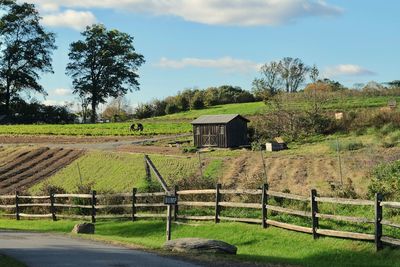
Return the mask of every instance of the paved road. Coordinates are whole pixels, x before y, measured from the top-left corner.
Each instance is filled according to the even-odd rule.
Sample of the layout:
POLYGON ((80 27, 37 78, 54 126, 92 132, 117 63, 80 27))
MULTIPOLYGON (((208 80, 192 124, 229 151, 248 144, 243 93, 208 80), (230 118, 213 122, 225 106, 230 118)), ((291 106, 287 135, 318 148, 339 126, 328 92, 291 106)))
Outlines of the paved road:
POLYGON ((29 267, 131 267, 135 266, 164 267, 174 266, 185 267, 190 267, 199 266, 190 263, 160 256, 150 253, 102 243, 93 241, 70 238, 66 236, 40 233, 16 232, 0 231, 0 252, 19 260, 24 263, 29 267))

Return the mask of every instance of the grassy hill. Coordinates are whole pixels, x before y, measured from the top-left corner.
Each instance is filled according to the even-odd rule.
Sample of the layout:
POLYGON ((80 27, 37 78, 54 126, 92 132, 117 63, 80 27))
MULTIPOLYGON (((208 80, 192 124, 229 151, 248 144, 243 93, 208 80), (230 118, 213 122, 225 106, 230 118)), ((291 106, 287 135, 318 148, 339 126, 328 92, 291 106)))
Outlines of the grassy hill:
POLYGON ((159 121, 166 120, 191 120, 203 115, 228 114, 240 114, 245 116, 248 115, 255 115, 266 111, 266 105, 262 102, 253 102, 249 103, 229 104, 223 105, 219 105, 208 108, 197 110, 193 110, 162 116, 153 118, 153 120, 159 121))
MULTIPOLYGON (((149 135, 181 134, 190 132, 192 128, 189 122, 193 119, 202 115, 225 114, 241 114, 245 116, 250 116, 270 111, 269 108, 262 102, 245 103, 220 105, 200 110, 192 110, 143 120, 139 121, 145 126, 144 132, 130 132, 129 127, 131 122, 115 123, 81 124, 55 125, 38 124, 36 125, 0 125, 0 134, 7 135, 52 135, 87 136, 126 136, 149 135)), ((324 109, 335 111, 340 110, 347 110, 362 109, 386 107, 389 99, 395 99, 400 103, 400 97, 386 96, 340 96, 340 95, 324 103, 324 109)), ((301 107, 307 104, 303 102, 296 103, 301 107)), ((139 122, 137 119, 133 122, 139 122)))

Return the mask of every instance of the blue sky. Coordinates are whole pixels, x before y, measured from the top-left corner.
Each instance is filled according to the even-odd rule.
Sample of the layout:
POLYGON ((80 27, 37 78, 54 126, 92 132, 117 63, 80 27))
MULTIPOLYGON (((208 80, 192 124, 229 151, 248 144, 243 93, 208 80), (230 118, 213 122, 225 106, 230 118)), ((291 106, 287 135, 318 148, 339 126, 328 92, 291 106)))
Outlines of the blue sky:
POLYGON ((225 84, 237 85, 245 89, 251 89, 251 82, 258 74, 258 68, 261 64, 287 56, 298 57, 308 64, 316 64, 319 68, 322 76, 337 80, 346 85, 350 86, 355 83, 364 83, 372 80, 383 82, 399 79, 398 64, 400 60, 399 46, 400 42, 400 19, 397 14, 400 9, 400 1, 392 0, 381 1, 365 0, 332 0, 320 1, 298 0, 121 0, 31 0, 40 11, 47 28, 57 34, 58 49, 54 54, 54 66, 55 74, 44 75, 41 81, 49 94, 46 98, 46 103, 60 103, 64 101, 73 101, 74 97, 70 95, 71 79, 64 74, 68 58, 68 48, 70 43, 80 38, 80 32, 85 26, 96 22, 131 34, 135 39, 135 49, 144 56, 147 63, 140 68, 140 91, 127 94, 132 105, 173 94, 186 88, 217 86, 225 84))

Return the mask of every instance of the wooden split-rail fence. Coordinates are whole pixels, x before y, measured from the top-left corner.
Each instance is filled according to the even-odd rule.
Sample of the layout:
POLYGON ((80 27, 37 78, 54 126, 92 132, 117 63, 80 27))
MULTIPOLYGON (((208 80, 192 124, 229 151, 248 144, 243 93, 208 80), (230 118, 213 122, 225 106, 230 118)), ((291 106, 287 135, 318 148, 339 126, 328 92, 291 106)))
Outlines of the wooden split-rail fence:
MULTIPOLYGON (((270 191, 267 184, 263 185, 262 189, 223 189, 219 183, 215 189, 191 190, 178 190, 177 188, 167 194, 177 196, 178 202, 174 209, 173 216, 175 220, 210 220, 216 223, 223 221, 229 221, 261 224, 263 228, 270 226, 311 234, 315 239, 321 236, 327 236, 354 239, 375 242, 376 250, 381 250, 384 244, 395 246, 400 246, 400 240, 383 234, 382 227, 386 226, 400 229, 400 224, 383 219, 383 208, 400 209, 400 202, 391 202, 383 201, 381 194, 375 194, 375 200, 366 200, 324 197, 318 196, 316 190, 311 190, 309 197, 286 193, 270 191), (318 208, 318 203, 328 203, 348 205, 369 206, 374 207, 374 219, 355 216, 345 216, 321 213, 318 208), (326 229, 322 229, 319 224, 319 219, 323 219, 356 223, 374 224, 374 234, 326 229), (268 218, 267 210, 286 214, 309 218, 312 224, 308 227, 276 221, 268 218), (261 210, 261 218, 245 218, 221 216, 221 208, 234 208, 257 209, 261 210), (309 211, 300 210, 269 204, 270 197, 300 201, 311 206, 309 211), (179 207, 207 207, 215 210, 214 216, 191 216, 179 214, 179 207), (257 203, 231 202, 222 201, 222 195, 257 196, 261 200, 257 203), (205 195, 212 196, 215 201, 185 201, 180 198, 184 196, 203 196, 205 195)), ((15 217, 16 221, 22 218, 50 218, 54 220, 67 218, 74 219, 88 219, 95 223, 97 219, 122 218, 128 218, 134 221, 138 218, 165 218, 167 214, 159 213, 149 213, 147 209, 167 207, 163 202, 150 203, 145 199, 165 196, 166 192, 139 193, 134 188, 131 193, 108 194, 104 195, 98 194, 94 191, 90 194, 51 194, 47 196, 22 196, 17 191, 15 195, 0 195, 0 201, 6 201, 15 203, 0 206, 0 210, 15 210, 15 213, 0 213, 0 216, 15 217), (129 204, 103 205, 97 203, 102 200, 111 197, 121 197, 130 199, 129 204), (75 208, 87 210, 89 215, 83 215, 55 213, 62 208, 75 208), (122 208, 131 210, 129 214, 97 214, 101 209, 122 208), (41 207, 48 210, 48 214, 31 214, 23 213, 22 209, 30 207, 41 207), (60 203, 62 199, 86 199, 87 205, 60 203), (47 201, 43 203, 24 203, 24 200, 47 201), (140 211, 146 207, 147 212, 140 211)))

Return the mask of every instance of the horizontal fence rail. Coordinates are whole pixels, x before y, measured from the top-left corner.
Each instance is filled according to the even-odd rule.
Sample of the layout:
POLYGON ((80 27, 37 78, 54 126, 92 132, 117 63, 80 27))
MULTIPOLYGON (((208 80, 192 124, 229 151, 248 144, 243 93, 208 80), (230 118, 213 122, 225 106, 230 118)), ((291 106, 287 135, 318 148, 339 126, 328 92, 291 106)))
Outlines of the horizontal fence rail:
POLYGON ((400 229, 400 224, 392 221, 383 219, 383 208, 400 209, 400 202, 393 202, 383 201, 381 194, 376 194, 375 201, 370 200, 335 198, 318 196, 316 190, 312 190, 309 197, 288 193, 278 192, 269 190, 267 184, 263 185, 261 189, 223 189, 219 183, 215 189, 187 190, 178 190, 177 186, 172 192, 138 192, 134 188, 131 193, 98 194, 94 191, 89 194, 50 194, 46 196, 37 196, 19 195, 18 191, 13 195, 0 195, 0 209, 4 212, 0 216, 13 217, 17 220, 24 218, 50 218, 54 221, 60 219, 78 219, 95 221, 99 219, 127 218, 133 221, 139 218, 165 218, 165 205, 161 197, 168 195, 176 195, 177 203, 174 207, 174 220, 184 220, 213 221, 217 224, 221 221, 250 223, 261 224, 263 228, 273 226, 289 230, 311 234, 316 238, 323 236, 371 241, 375 241, 376 249, 380 250, 384 244, 395 246, 400 246, 400 239, 383 235, 382 226, 400 229), (345 216, 320 212, 318 206, 324 203, 374 207, 373 219, 359 216, 345 216), (325 220, 342 221, 352 223, 374 225, 374 234, 355 232, 349 232, 330 229, 321 229, 319 219, 325 220), (273 220, 269 216, 272 212, 276 214, 285 214, 311 220, 309 227, 273 220), (227 216, 222 216, 220 211, 231 210, 236 211, 235 209, 261 210, 261 218, 247 218, 233 215, 227 216), (213 211, 214 215, 181 214, 179 207, 190 209, 206 208, 213 211), (287 200, 287 203, 297 202, 303 209, 282 206, 283 200, 287 200), (247 201, 233 201, 240 197, 246 196, 247 201), (65 214, 65 209, 69 209, 69 214, 65 214), (192 200, 198 197, 202 200, 192 200), (253 201, 259 199, 257 203, 253 201))

